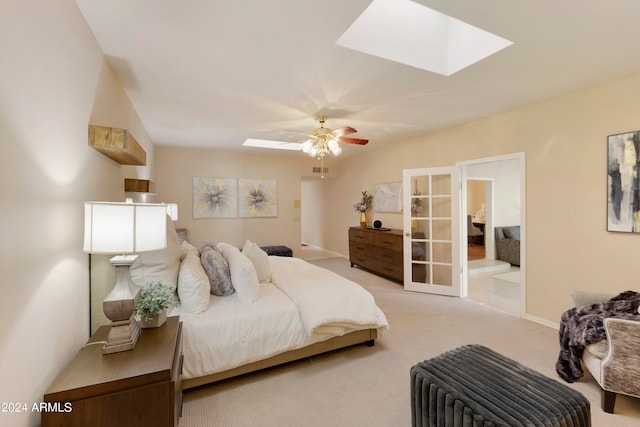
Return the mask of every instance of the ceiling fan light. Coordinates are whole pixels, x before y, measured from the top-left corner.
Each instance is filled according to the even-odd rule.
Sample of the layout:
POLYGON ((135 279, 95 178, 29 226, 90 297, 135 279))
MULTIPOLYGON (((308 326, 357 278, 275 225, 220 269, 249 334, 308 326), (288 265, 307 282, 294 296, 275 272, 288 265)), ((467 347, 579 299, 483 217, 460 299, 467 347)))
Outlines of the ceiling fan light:
POLYGON ((311 140, 308 140, 303 143, 302 148, 303 152, 307 153, 308 154, 313 146, 313 144, 311 140))
POLYGON ((308 154, 312 157, 315 157, 318 151, 316 147, 315 146, 311 146, 310 150, 306 153, 308 154))
POLYGON ((341 155, 342 151, 342 150, 337 140, 333 138, 328 141, 328 147, 335 156, 341 155))

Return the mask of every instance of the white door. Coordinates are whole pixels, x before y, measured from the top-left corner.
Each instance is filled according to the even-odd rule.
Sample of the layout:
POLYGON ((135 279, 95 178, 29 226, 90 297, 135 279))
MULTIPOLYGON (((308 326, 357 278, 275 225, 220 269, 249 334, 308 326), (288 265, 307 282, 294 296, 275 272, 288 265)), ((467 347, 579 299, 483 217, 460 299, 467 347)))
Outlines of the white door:
POLYGON ((405 290, 456 296, 460 296, 461 265, 460 260, 460 241, 459 198, 460 188, 459 169, 455 167, 408 169, 403 170, 403 206, 411 208, 405 208, 403 214, 404 244, 404 286, 405 290))

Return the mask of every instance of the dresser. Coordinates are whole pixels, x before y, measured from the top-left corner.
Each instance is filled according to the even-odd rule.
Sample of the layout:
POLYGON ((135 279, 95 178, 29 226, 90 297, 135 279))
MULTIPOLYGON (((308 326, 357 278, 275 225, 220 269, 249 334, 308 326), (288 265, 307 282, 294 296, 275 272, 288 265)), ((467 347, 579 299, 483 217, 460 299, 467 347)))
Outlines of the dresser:
POLYGON ((142 329, 134 349, 117 353, 102 355, 102 342, 106 339, 109 326, 100 327, 53 383, 44 396, 44 402, 50 403, 49 407, 56 410, 41 413, 42 427, 55 426, 79 426, 116 427, 137 426, 174 427, 178 425, 182 407, 182 324, 177 317, 168 317, 166 323, 157 328, 142 329))
POLYGON ((384 230, 384 231, 372 228, 358 227, 349 227, 349 255, 351 266, 357 265, 362 268, 390 279, 402 282, 404 278, 403 273, 403 231, 398 229, 384 230))

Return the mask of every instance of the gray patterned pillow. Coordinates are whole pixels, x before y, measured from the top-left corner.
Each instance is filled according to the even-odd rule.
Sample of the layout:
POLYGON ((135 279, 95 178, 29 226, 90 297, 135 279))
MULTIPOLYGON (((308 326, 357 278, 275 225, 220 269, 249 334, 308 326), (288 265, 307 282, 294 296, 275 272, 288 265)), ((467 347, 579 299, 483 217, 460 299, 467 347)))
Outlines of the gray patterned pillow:
POLYGON ((228 296, 233 294, 235 290, 232 284, 229 264, 222 254, 212 242, 204 242, 200 249, 201 262, 204 269, 208 276, 211 288, 211 294, 218 296, 228 296))

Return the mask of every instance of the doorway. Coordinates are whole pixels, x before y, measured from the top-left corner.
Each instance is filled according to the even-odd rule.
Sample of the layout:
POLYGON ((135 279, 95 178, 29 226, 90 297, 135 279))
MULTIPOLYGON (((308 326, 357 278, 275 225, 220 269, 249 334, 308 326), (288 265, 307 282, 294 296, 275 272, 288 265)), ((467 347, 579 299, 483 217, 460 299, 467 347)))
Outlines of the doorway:
POLYGON ((467 224, 467 257, 468 261, 478 260, 491 258, 492 250, 487 251, 487 244, 491 243, 485 231, 491 229, 491 206, 487 207, 492 198, 492 179, 467 177, 466 182, 467 189, 466 208, 461 211, 466 212, 467 224))
MULTIPOLYGON (((526 231, 524 213, 525 194, 524 153, 516 153, 509 155, 480 159, 459 163, 461 170, 461 211, 465 219, 468 214, 475 216, 477 203, 485 203, 486 215, 484 230, 485 258, 472 259, 468 255, 469 251, 463 250, 462 257, 463 272, 462 279, 463 295, 473 300, 520 317, 525 316, 525 270, 526 259, 524 251, 526 231), (520 268, 499 260, 496 253, 494 227, 520 225, 521 242, 520 247, 520 268)), ((464 220, 462 235, 468 245, 467 222, 464 220)))

